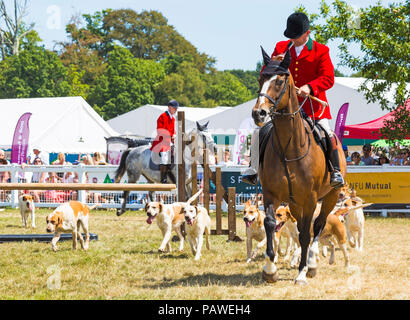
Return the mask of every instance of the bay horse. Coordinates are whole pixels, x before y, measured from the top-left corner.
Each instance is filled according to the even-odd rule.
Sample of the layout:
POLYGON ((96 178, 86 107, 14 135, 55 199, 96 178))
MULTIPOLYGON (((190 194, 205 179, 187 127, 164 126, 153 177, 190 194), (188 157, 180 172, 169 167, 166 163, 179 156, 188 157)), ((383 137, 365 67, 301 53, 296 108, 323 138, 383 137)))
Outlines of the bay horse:
MULTIPOLYGON (((115 173, 114 183, 119 183, 126 171, 129 183, 134 183, 138 181, 141 175, 145 177, 149 183, 160 183, 161 179, 159 164, 160 159, 157 153, 153 153, 150 149, 151 145, 144 145, 133 148, 129 148, 123 152, 119 165, 115 173)), ((185 187, 186 185, 186 198, 192 197, 192 188, 190 187, 192 162, 203 164, 202 151, 205 149, 213 156, 217 150, 216 145, 207 127, 209 123, 209 120, 206 124, 202 125, 197 122, 194 128, 184 135, 184 140, 186 145, 184 155, 186 178, 185 187), (193 150, 195 150, 195 158, 192 157, 193 150)), ((121 209, 117 209, 117 216, 121 215, 125 212, 127 201, 130 191, 124 191, 124 200, 121 209)), ((150 201, 155 201, 155 192, 150 190, 149 195, 150 201)), ((176 177, 176 164, 171 170, 171 179, 176 177)))
MULTIPOLYGON (((260 86, 258 99, 252 110, 252 116, 256 124, 261 127, 268 124, 272 127, 267 137, 265 150, 259 167, 258 174, 262 188, 266 215, 264 223, 267 238, 266 261, 262 275, 263 279, 268 282, 276 282, 278 278, 278 272, 274 262, 274 251, 272 245, 273 234, 278 227, 274 215, 276 210, 283 201, 289 203, 292 215, 296 218, 301 248, 301 257, 298 276, 295 280, 295 284, 307 284, 306 277, 312 277, 316 276, 319 235, 326 223, 326 219, 338 200, 339 190, 330 186, 330 174, 324 152, 315 141, 311 128, 303 118, 300 111, 303 106, 299 104, 293 79, 288 69, 292 58, 288 49, 282 62, 272 60, 262 48, 262 53, 266 71, 262 71, 259 81, 260 86), (322 202, 321 210, 314 221, 313 230, 313 242, 309 249, 311 239, 310 228, 318 201, 322 202)), ((341 143, 337 140, 341 173, 344 177, 346 173, 346 162, 343 152, 341 143)))

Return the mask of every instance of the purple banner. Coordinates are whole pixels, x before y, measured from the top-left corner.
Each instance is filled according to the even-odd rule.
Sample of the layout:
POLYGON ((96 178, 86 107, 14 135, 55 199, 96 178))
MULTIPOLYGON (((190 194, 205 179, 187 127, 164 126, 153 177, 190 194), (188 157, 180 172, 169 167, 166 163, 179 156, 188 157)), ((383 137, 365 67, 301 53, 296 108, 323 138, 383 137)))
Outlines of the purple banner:
POLYGON ((29 138, 29 120, 32 114, 30 113, 24 113, 20 118, 17 123, 15 130, 12 144, 11 159, 11 163, 16 163, 18 164, 25 163, 27 159, 27 153, 29 138))
POLYGON ((345 124, 348 110, 349 104, 350 103, 345 103, 340 107, 335 124, 335 133, 339 139, 342 144, 345 124))

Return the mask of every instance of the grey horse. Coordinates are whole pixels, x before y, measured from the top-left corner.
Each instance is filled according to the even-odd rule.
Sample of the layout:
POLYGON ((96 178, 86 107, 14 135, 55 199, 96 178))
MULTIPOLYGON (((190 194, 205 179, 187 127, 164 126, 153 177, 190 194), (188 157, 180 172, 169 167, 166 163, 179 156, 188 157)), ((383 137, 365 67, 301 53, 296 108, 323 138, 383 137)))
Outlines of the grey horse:
MULTIPOLYGON (((150 150, 151 145, 145 145, 134 148, 129 148, 122 154, 119 166, 116 171, 115 176, 115 183, 119 182, 126 171, 129 183, 134 183, 138 181, 141 175, 145 177, 149 183, 160 183, 159 155, 150 150)), ((202 150, 205 149, 212 151, 213 155, 217 150, 216 145, 212 137, 207 128, 209 121, 205 124, 201 125, 196 121, 196 128, 193 128, 190 132, 185 134, 184 141, 186 141, 184 156, 186 175, 186 195, 187 199, 192 196, 192 189, 190 184, 191 180, 191 166, 194 161, 198 163, 203 164, 202 150), (195 151, 195 159, 191 156, 194 149, 195 151)), ((117 216, 121 215, 125 212, 127 201, 130 191, 124 191, 124 200, 121 209, 117 209, 117 216)), ((170 178, 175 180, 176 174, 176 165, 171 168, 170 178)), ((154 201, 155 197, 155 192, 149 192, 150 201, 154 201)))

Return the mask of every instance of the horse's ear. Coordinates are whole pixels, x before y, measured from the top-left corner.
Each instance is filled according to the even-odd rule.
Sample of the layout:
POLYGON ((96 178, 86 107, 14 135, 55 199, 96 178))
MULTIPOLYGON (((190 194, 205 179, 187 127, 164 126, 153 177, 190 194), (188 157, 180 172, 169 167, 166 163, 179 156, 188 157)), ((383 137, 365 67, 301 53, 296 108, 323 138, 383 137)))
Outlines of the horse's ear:
POLYGON ((269 56, 263 48, 261 45, 262 55, 265 67, 267 65, 268 65, 271 60, 270 56, 269 56))
POLYGON ((289 48, 286 52, 286 53, 283 60, 282 61, 280 65, 280 67, 286 70, 289 68, 291 61, 291 56, 289 48))
POLYGON ((207 128, 209 123, 209 120, 207 123, 202 126, 205 128, 207 128))
POLYGON ((197 129, 200 131, 202 131, 202 128, 200 124, 196 121, 197 129))

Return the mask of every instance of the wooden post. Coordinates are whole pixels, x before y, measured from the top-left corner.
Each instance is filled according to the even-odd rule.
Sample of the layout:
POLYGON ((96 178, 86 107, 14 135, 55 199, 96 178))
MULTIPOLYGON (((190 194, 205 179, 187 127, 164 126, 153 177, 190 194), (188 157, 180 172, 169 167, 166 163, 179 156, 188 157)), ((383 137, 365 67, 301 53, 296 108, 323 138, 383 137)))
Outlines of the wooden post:
POLYGON ((234 187, 229 187, 228 190, 228 219, 229 241, 243 241, 240 237, 236 235, 236 188, 234 187))
MULTIPOLYGON (((191 177, 192 183, 191 181, 192 191, 192 195, 196 194, 198 192, 197 175, 196 149, 197 149, 196 144, 196 138, 197 137, 193 136, 192 137, 191 145, 193 146, 191 155, 192 157, 191 173, 191 177)), ((196 205, 198 205, 198 198, 191 203, 195 206, 196 205)))
POLYGON ((176 149, 177 157, 176 155, 177 165, 177 184, 178 188, 177 193, 177 198, 180 203, 186 201, 185 182, 186 182, 185 163, 184 157, 185 145, 184 139, 185 133, 185 120, 184 111, 178 111, 178 118, 177 116, 178 121, 177 142, 176 149))
POLYGON ((209 173, 210 169, 208 164, 207 153, 206 149, 204 149, 203 152, 203 169, 204 167, 203 174, 203 188, 204 200, 204 208, 209 212, 210 197, 209 190, 210 184, 210 180, 209 173))
POLYGON ((221 236, 222 232, 222 211, 221 204, 223 197, 224 189, 223 191, 222 184, 221 171, 221 167, 217 167, 216 170, 216 184, 215 182, 216 190, 216 234, 221 236))

